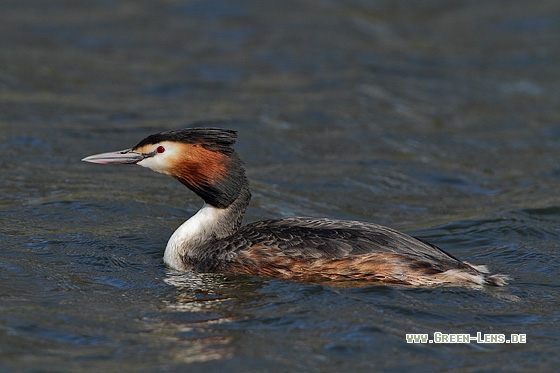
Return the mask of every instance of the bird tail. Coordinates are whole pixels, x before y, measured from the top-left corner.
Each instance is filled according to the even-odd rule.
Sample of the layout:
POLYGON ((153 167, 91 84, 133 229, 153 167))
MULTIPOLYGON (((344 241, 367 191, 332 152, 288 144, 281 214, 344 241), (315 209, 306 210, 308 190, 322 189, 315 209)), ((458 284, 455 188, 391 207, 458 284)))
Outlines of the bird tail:
POLYGON ((509 276, 501 274, 491 274, 487 267, 484 265, 474 265, 470 263, 466 262, 465 263, 475 270, 481 274, 478 276, 474 276, 479 280, 475 282, 477 282, 481 285, 500 286, 505 286, 509 280, 512 280, 509 276))

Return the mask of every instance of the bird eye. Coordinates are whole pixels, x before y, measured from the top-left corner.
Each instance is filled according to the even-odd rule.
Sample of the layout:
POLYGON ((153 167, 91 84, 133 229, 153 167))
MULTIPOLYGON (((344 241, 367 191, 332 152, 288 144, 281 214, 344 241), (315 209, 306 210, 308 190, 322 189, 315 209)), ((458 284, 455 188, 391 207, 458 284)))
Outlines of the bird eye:
POLYGON ((158 146, 156 150, 157 153, 161 153, 165 152, 165 148, 162 146, 158 146))

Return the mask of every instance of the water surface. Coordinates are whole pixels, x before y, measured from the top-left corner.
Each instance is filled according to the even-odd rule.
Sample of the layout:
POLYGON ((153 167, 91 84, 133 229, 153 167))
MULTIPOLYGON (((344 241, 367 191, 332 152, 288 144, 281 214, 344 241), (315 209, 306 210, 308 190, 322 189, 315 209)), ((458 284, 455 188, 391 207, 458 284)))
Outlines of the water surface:
POLYGON ((0 220, 0 371, 307 371, 473 371, 553 371, 558 364, 560 210, 559 121, 560 6, 556 2, 368 1, 137 1, 4 1, 0 6, 0 220), (372 221, 404 230, 443 247, 454 256, 511 276, 514 280, 504 289, 407 289, 375 285, 350 289, 217 274, 175 273, 161 263, 164 246, 174 229, 202 205, 199 199, 175 181, 137 167, 102 167, 78 161, 86 155, 129 147, 150 133, 204 124, 239 130, 238 152, 245 161, 254 196, 245 221, 292 215, 325 216, 372 221), (405 333, 514 333, 527 335, 526 344, 406 344, 405 333))

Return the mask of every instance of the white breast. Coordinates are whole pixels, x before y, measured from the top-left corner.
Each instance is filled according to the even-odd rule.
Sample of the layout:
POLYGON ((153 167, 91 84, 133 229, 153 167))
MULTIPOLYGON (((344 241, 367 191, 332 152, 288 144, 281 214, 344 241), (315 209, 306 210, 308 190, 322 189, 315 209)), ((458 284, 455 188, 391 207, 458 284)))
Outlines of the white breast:
POLYGON ((173 234, 170 238, 167 244, 164 255, 164 262, 170 267, 177 270, 182 270, 186 269, 183 261, 183 257, 190 255, 188 250, 192 250, 203 245, 205 241, 212 238, 216 225, 221 219, 225 213, 224 209, 217 208, 205 203, 202 208, 193 216, 182 224, 173 234))

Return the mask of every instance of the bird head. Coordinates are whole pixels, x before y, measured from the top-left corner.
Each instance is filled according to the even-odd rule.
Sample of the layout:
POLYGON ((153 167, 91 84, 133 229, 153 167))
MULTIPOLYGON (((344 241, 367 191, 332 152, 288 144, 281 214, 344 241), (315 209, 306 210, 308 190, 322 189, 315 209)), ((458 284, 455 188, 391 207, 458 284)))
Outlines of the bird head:
POLYGON ((226 207, 234 201, 242 186, 247 183, 242 163, 232 147, 237 138, 236 131, 213 128, 190 128, 182 130, 163 132, 148 136, 131 148, 119 151, 97 154, 83 158, 82 161, 101 164, 136 164, 175 178, 195 192, 208 203, 217 207, 226 207))

